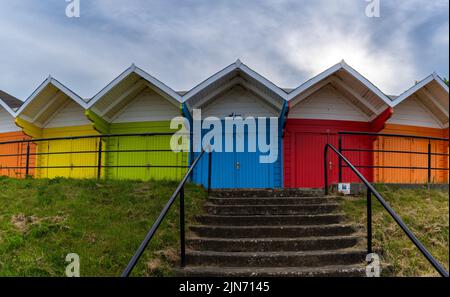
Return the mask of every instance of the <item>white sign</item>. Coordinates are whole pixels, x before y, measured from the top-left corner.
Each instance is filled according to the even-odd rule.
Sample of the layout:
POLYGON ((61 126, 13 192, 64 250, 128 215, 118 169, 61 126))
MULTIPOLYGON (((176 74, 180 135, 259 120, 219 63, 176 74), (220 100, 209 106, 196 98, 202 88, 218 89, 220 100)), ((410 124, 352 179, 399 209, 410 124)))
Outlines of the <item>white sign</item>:
POLYGON ((350 183, 339 183, 338 186, 338 192, 343 194, 346 195, 350 195, 350 192, 351 188, 350 183))

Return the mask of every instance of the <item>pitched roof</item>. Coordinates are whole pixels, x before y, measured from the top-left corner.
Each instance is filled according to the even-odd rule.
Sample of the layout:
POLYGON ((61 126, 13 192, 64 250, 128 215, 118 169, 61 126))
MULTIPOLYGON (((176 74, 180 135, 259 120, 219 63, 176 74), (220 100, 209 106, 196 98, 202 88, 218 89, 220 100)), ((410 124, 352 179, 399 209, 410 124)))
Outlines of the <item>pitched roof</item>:
POLYGON ((140 68, 133 64, 112 81, 92 98, 88 102, 88 108, 90 108, 94 105, 117 86, 131 75, 133 74, 137 75, 159 90, 164 94, 174 103, 181 103, 181 95, 176 92, 172 89, 157 79, 140 68))
POLYGON ((217 90, 227 84, 233 84, 233 82, 238 83, 252 84, 256 92, 263 93, 269 97, 271 102, 269 102, 280 110, 284 104, 287 94, 284 90, 275 85, 275 84, 244 64, 238 59, 236 62, 224 68, 193 88, 185 94, 184 93, 183 100, 189 109, 200 102, 201 102, 205 94, 211 91, 217 90), (243 80, 235 79, 242 75, 247 79, 243 80))
POLYGON ((20 107, 23 103, 22 101, 13 96, 9 94, 4 91, 0 90, 0 100, 1 100, 12 109, 15 109, 20 107))
POLYGON ((357 80, 368 89, 372 92, 389 106, 392 107, 392 101, 390 97, 386 95, 377 87, 366 78, 354 69, 347 64, 343 59, 341 62, 333 66, 316 76, 307 81, 289 93, 287 100, 289 101, 293 99, 298 96, 309 88, 323 80, 331 76, 341 70, 344 70, 357 80))

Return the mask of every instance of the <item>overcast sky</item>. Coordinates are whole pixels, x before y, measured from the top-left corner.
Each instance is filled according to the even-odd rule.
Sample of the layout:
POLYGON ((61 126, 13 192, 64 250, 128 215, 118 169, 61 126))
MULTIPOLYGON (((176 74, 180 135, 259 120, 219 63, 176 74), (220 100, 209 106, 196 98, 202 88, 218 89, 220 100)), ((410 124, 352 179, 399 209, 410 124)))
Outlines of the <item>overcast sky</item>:
POLYGON ((188 90, 211 75, 240 58, 243 62, 281 87, 293 88, 343 59, 388 94, 399 94, 419 80, 435 71, 444 78, 449 76, 449 0, 381 0, 380 18, 368 18, 365 13, 368 2, 364 0, 239 0, 81 0, 81 18, 67 18, 65 12, 67 2, 63 0, 0 0, 0 88, 24 100, 50 74, 84 98, 91 97, 129 66, 134 63, 176 90, 188 90))

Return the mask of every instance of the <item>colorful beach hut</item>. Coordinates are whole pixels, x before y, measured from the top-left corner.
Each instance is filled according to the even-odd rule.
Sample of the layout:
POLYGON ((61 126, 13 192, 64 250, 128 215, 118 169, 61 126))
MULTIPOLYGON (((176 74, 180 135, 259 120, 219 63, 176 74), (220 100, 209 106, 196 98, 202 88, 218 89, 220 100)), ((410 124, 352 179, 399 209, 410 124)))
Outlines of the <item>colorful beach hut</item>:
MULTIPOLYGON (((0 90, 0 143, 19 141, 29 139, 29 137, 24 134, 20 128, 15 125, 15 111, 22 105, 22 101, 7 93, 0 90)), ((6 143, 4 144, 0 144, 0 176, 16 177, 14 178, 24 177, 26 172, 26 161, 27 143, 6 143)), ((34 158, 30 158, 30 163, 34 163, 34 158)))
POLYGON ((50 77, 42 83, 24 103, 17 112, 16 124, 22 128, 24 133, 36 140, 37 150, 36 169, 36 177, 41 178, 67 177, 74 178, 93 178, 97 176, 97 152, 99 144, 99 139, 70 139, 70 137, 93 135, 99 134, 92 127, 91 123, 84 114, 88 103, 54 78, 50 77), (63 140, 52 140, 52 138, 68 138, 63 140), (49 139, 41 142, 37 139, 49 139))
MULTIPOLYGON (((308 187, 324 187, 324 168, 323 163, 324 147, 328 143, 338 148, 338 132, 350 131, 361 132, 378 132, 383 128, 385 121, 392 115, 391 100, 370 82, 346 63, 342 61, 302 85, 288 94, 289 112, 285 129, 284 146, 284 175, 285 187, 291 188, 308 187)), ((358 166, 360 170, 369 180, 373 180, 373 169, 366 166, 374 166, 373 153, 368 151, 359 151, 357 152, 345 152, 345 156, 353 163, 358 166)), ((361 150, 372 150, 374 138, 353 136, 343 138, 343 146, 361 150)), ((330 153, 330 161, 327 167, 330 182, 337 182, 339 172, 337 155, 330 153)), ((359 181, 348 168, 344 168, 342 172, 342 182, 359 181)))
MULTIPOLYGON (((238 60, 201 83, 183 96, 184 104, 184 113, 191 121, 191 128, 193 132, 192 145, 196 152, 193 157, 197 156, 198 152, 209 132, 216 128, 207 117, 215 117, 222 126, 214 140, 208 139, 207 144, 213 144, 211 184, 212 188, 279 188, 283 186, 282 177, 282 131, 286 109, 285 92, 238 60), (241 130, 235 127, 227 132, 225 119, 247 119, 253 116, 255 129, 250 130, 247 125, 241 130), (255 140, 262 135, 266 136, 266 144, 274 144, 272 154, 277 156, 270 160, 262 160, 269 154, 263 150, 259 144, 254 150, 251 148, 255 140), (197 131, 193 124, 195 110, 201 113, 201 128, 197 131), (239 149, 235 143, 239 142, 244 145, 239 149), (231 145, 228 150, 226 142, 231 140, 231 145), (258 120, 258 118, 264 119, 264 123, 258 120)), ((206 155, 194 172, 193 176, 194 182, 208 186, 208 159, 206 155)))
MULTIPOLYGON (((448 86, 435 73, 416 84, 393 101, 394 111, 392 116, 388 121, 381 133, 409 135, 438 138, 448 138, 449 116, 449 95, 448 86)), ((444 170, 448 165, 448 141, 443 141, 401 137, 380 137, 375 148, 379 150, 415 152, 417 154, 391 153, 375 153, 375 162, 377 166, 390 166, 399 168, 380 168, 375 170, 375 181, 385 183, 428 183, 428 146, 430 145, 432 155, 431 160, 431 183, 448 183, 448 170, 444 170), (403 169, 399 167, 412 167, 412 169, 403 169)))
POLYGON ((104 138, 106 145, 105 158, 106 178, 147 180, 154 179, 180 180, 186 171, 188 164, 188 152, 175 152, 171 150, 170 143, 172 136, 178 129, 170 129, 171 119, 181 116, 181 96, 170 88, 138 67, 132 65, 114 80, 91 100, 86 114, 92 122, 95 129, 102 134, 149 134, 145 136, 121 136, 104 138))

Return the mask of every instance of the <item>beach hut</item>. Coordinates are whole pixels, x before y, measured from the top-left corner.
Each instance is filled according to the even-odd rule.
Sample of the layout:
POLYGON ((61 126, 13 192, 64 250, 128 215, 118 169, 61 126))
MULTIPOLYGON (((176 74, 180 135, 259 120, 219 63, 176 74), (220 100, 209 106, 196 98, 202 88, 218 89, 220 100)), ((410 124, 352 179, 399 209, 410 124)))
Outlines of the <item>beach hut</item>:
MULTIPOLYGON (((437 138, 448 138, 449 116, 449 99, 448 86, 435 73, 416 84, 393 101, 394 111, 392 116, 388 121, 381 133, 419 136, 437 138)), ((386 183, 428 183, 428 148, 430 144, 431 154, 431 183, 448 183, 448 170, 444 170, 448 165, 448 145, 448 141, 442 141, 403 137, 380 137, 376 143, 376 150, 398 151, 415 152, 419 154, 389 153, 375 153, 375 162, 377 166, 387 166, 400 168, 380 168, 375 170, 375 181, 386 183), (399 167, 414 167, 402 169, 399 167)))
MULTIPOLYGON (((19 177, 24 177, 26 172, 26 161, 27 143, 5 143, 6 142, 11 142, 29 139, 29 137, 24 134, 20 128, 15 125, 15 111, 22 105, 22 101, 7 93, 0 90, 0 143, 4 143, 6 144, 0 144, 0 176, 5 176, 18 178, 19 177)), ((34 163, 34 158, 30 158, 30 163, 34 163)))
POLYGON ((176 117, 181 117, 181 96, 167 86, 138 67, 132 65, 114 80, 91 100, 86 114, 93 123, 93 127, 103 135, 132 134, 149 134, 145 136, 120 136, 103 138, 106 145, 105 165, 107 178, 148 180, 155 179, 180 180, 186 171, 188 164, 188 152, 173 152, 170 146, 171 136, 178 130, 170 128, 171 120, 176 117))
POLYGON ((97 154, 99 143, 99 139, 69 139, 72 137, 98 135, 98 132, 93 129, 91 123, 84 114, 87 103, 81 98, 54 78, 50 77, 42 83, 24 103, 17 112, 16 124, 23 129, 24 133, 34 139, 37 146, 36 173, 37 178, 53 178, 57 177, 78 178, 93 178, 97 176, 97 154), (37 139, 47 139, 47 141, 41 141, 37 139), (53 138, 67 138, 62 140, 53 138))
MULTIPOLYGON (((184 106, 184 114, 191 120, 192 142, 192 147, 195 152, 193 159, 197 156, 201 144, 213 144, 211 184, 212 188, 279 188, 283 186, 282 177, 282 131, 287 104, 285 100, 286 92, 279 88, 238 60, 198 85, 183 96, 184 106), (247 125, 226 130, 226 122, 231 123, 248 119, 247 125), (267 151, 260 146, 255 144, 256 139, 263 139, 266 144, 271 144, 271 152, 267 151), (201 114, 200 129, 196 129, 194 119, 194 111, 201 114), (209 132, 214 133, 217 137, 213 140, 208 137, 209 132), (210 125, 213 121, 222 128, 213 132, 217 125, 210 125), (253 125, 252 130, 248 127, 253 125), (237 143, 241 144, 239 149, 237 143)), ((193 175, 194 182, 204 185, 208 185, 208 156, 204 156, 193 175)))
MULTIPOLYGON (((361 132, 378 132, 384 127, 384 123, 392 115, 391 99, 384 94, 369 81, 343 61, 342 61, 313 78, 288 94, 289 111, 285 129, 284 146, 284 177, 285 187, 291 188, 306 187, 316 188, 324 186, 324 170, 323 161, 325 144, 329 143, 338 148, 338 132, 350 131, 361 132)), ((373 169, 366 166, 373 166, 373 153, 369 151, 347 152, 343 153, 350 161, 356 165, 369 181, 373 181, 373 169)), ((345 136, 342 146, 360 150, 369 150, 373 148, 374 139, 366 136, 345 136)), ((337 182, 339 173, 338 160, 335 153, 330 153, 330 159, 327 165, 330 182, 337 182)), ((342 182, 348 182, 359 181, 347 167, 342 170, 342 182)))

